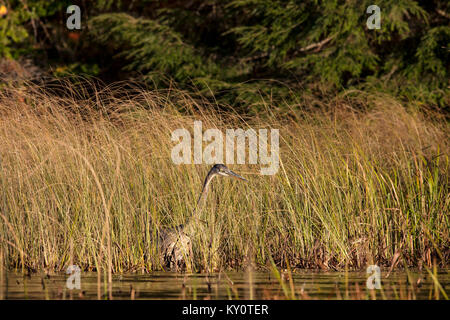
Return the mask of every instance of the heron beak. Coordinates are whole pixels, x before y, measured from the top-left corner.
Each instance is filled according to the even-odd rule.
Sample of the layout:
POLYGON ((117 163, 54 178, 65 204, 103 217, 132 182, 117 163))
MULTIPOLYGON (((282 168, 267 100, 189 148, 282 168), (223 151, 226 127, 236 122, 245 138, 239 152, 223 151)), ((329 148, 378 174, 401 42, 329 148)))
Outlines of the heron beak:
POLYGON ((226 173, 230 176, 234 178, 239 179, 244 181, 248 181, 248 180, 241 176, 237 174, 230 170, 226 173))

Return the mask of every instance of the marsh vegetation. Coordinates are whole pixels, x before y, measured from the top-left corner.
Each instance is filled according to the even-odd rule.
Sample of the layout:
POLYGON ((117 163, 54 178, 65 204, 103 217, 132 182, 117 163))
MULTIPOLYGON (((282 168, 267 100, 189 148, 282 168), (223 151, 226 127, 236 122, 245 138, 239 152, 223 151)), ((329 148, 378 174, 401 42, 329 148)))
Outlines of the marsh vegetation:
POLYGON ((267 111, 248 117, 205 100, 195 99, 182 90, 147 90, 129 85, 125 90, 119 86, 100 89, 91 84, 76 85, 65 83, 43 88, 29 84, 4 87, 0 94, 0 253, 1 263, 9 269, 62 271, 74 263, 85 271, 108 270, 110 280, 113 273, 161 270, 155 231, 185 223, 193 211, 209 165, 174 165, 171 159, 171 131, 180 128, 192 128, 193 120, 202 120, 204 128, 276 128, 280 130, 280 170, 275 176, 260 175, 259 165, 232 165, 228 166, 248 179, 247 184, 225 179, 213 182, 201 218, 208 223, 195 225, 192 241, 193 254, 188 260, 186 270, 207 272, 267 268, 273 265, 282 268, 310 268, 327 270, 364 269, 370 264, 393 269, 407 267, 430 268, 434 264, 445 269, 449 256, 449 123, 441 116, 425 109, 418 110, 389 96, 352 92, 319 100, 304 98, 296 104, 285 106, 287 111, 275 113, 276 107, 267 102, 267 111))

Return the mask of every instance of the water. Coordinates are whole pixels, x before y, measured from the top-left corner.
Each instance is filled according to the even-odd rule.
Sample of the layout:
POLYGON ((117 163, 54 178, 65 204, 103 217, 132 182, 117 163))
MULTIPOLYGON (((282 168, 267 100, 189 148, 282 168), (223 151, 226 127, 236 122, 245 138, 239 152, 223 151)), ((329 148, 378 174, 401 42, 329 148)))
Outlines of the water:
MULTIPOLYGON (((382 290, 370 290, 366 289, 367 274, 363 272, 323 272, 303 271, 293 273, 291 279, 285 274, 282 281, 277 280, 273 273, 269 272, 240 273, 236 272, 215 274, 186 274, 162 272, 147 274, 130 273, 119 275, 113 275, 112 295, 113 299, 263 299, 285 299, 294 297, 298 299, 369 299, 373 298, 382 299, 427 299, 444 298, 442 291, 450 297, 450 270, 439 271, 437 276, 442 289, 437 288, 430 275, 426 271, 418 272, 409 272, 409 282, 407 272, 393 272, 387 279, 384 273, 381 277, 382 290), (436 288, 439 293, 437 297, 436 288)), ((68 290, 66 283, 69 276, 63 273, 54 274, 49 276, 38 273, 25 276, 21 274, 8 272, 3 274, 0 285, 0 299, 105 299, 108 295, 107 285, 102 277, 99 287, 97 272, 82 272, 80 276, 81 289, 68 290)))

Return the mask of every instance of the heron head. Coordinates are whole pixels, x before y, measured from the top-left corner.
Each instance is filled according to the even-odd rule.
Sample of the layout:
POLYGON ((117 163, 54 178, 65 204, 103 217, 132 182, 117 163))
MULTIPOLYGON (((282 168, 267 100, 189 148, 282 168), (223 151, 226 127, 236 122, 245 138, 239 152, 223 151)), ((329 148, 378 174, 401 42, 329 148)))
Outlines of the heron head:
POLYGON ((225 165, 221 164, 217 164, 213 166, 212 171, 216 174, 224 176, 227 176, 245 181, 247 181, 246 179, 227 168, 225 165))

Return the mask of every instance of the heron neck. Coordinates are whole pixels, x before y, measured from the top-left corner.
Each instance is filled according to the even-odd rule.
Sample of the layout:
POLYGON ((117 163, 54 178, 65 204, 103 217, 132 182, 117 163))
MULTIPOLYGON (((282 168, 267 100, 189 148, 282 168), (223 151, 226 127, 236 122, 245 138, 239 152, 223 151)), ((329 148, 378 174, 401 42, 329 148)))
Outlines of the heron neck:
POLYGON ((196 222, 200 217, 209 188, 210 183, 215 176, 216 174, 211 170, 206 177, 203 184, 202 191, 199 197, 195 208, 192 215, 186 225, 186 227, 196 222))

